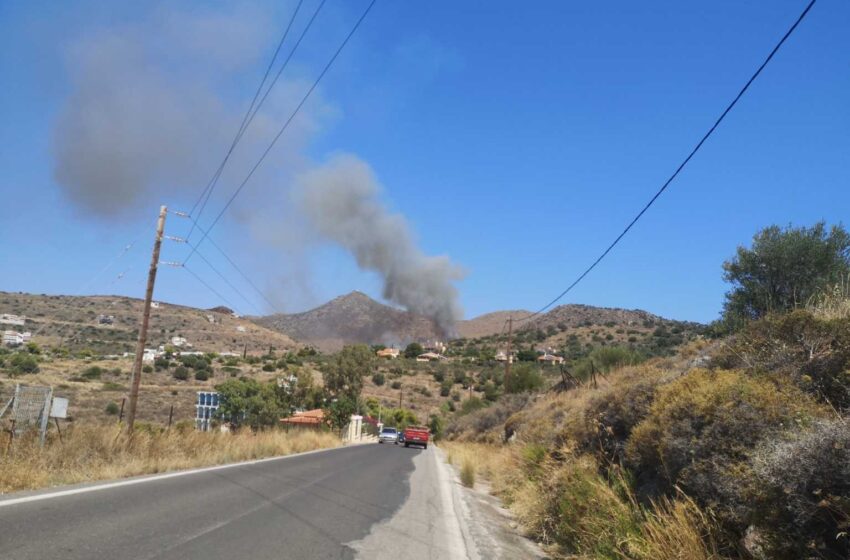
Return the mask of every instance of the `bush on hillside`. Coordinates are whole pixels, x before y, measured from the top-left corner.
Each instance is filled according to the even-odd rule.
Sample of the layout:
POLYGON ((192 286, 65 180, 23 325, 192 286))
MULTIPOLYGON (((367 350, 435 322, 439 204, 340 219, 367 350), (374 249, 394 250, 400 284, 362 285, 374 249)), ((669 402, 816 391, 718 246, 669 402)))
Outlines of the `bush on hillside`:
POLYGON ((821 320, 807 310, 796 310, 785 315, 771 315, 747 325, 713 360, 713 365, 721 367, 740 367, 759 374, 768 373, 790 379, 799 388, 821 400, 841 409, 850 409, 850 319, 821 320))
POLYGON ((514 414, 525 407, 532 399, 531 395, 525 394, 505 395, 489 406, 485 407, 483 402, 476 398, 470 399, 464 402, 464 407, 476 408, 468 412, 461 411, 460 415, 451 419, 446 429, 446 436, 450 438, 461 438, 476 441, 493 440, 498 441, 502 440, 502 428, 506 421, 514 414), (498 432, 494 437, 493 432, 498 432))
POLYGON ((626 444, 634 428, 648 416, 657 389, 661 383, 662 371, 640 367, 632 371, 624 370, 611 387, 594 395, 591 399, 586 411, 587 431, 583 438, 580 433, 577 438, 587 452, 601 454, 608 460, 619 463, 624 459, 626 444))
POLYGON ((7 362, 12 376, 22 374, 28 374, 37 373, 39 370, 38 361, 34 356, 28 353, 23 353, 19 352, 12 355, 7 362))
POLYGON ((746 464, 756 446, 767 437, 775 437, 790 426, 805 425, 821 415, 822 411, 814 402, 792 386, 779 387, 765 379, 758 379, 738 371, 694 371, 659 389, 647 417, 635 427, 626 445, 627 463, 637 477, 637 490, 644 495, 672 494, 677 488, 721 514, 727 526, 742 533, 747 524, 747 505, 743 489, 746 476, 746 464))
POLYGON ((505 391, 508 393, 520 393, 534 391, 543 387, 543 378, 538 367, 534 365, 522 363, 514 365, 505 383, 505 391))
POLYGON ((850 427, 844 420, 817 421, 811 428, 782 439, 763 443, 752 459, 756 492, 754 501, 758 504, 758 516, 754 521, 764 537, 768 555, 772 558, 805 558, 815 549, 822 558, 850 558, 850 535, 847 531, 850 526, 850 427))
POLYGON ((189 369, 182 365, 175 368, 172 375, 175 379, 183 381, 187 380, 189 377, 189 369))

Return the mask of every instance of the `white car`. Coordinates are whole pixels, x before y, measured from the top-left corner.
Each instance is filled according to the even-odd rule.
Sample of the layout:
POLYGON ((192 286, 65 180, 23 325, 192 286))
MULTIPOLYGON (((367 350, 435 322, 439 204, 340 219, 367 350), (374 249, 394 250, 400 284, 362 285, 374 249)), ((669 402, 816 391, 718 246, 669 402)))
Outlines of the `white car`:
POLYGON ((383 427, 378 437, 378 443, 397 443, 398 439, 398 433, 395 427, 383 427))

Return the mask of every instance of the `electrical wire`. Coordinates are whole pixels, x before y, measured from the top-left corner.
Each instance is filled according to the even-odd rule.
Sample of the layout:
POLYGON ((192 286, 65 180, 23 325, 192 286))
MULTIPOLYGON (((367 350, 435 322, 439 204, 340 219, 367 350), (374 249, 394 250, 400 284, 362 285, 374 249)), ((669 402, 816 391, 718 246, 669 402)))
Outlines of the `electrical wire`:
POLYGON ((212 293, 226 304, 232 309, 236 312, 236 307, 226 298, 205 281, 196 273, 191 269, 187 267, 184 262, 180 268, 185 270, 212 293))
MULTIPOLYGON (((273 55, 266 69, 263 77, 248 108, 225 156, 211 179, 188 214, 193 215, 199 203, 203 202, 196 218, 200 217, 230 157, 256 113, 256 111, 252 112, 269 75, 290 31, 302 4, 304 0, 299 0, 273 55)), ((287 65, 295 49, 293 49, 269 88, 256 108, 258 111, 282 72, 287 65)), ((194 231, 194 224, 187 235, 187 240, 194 231)), ((311 18, 308 28, 313 23, 311 18)), ((302 35, 295 48, 301 40, 302 35)))
MULTIPOLYGON (((194 247, 198 247, 207 238, 209 233, 221 219, 227 210, 242 191, 253 175, 268 155, 276 143, 286 130, 340 54, 371 10, 377 0, 371 0, 367 7, 315 80, 266 149, 234 192, 225 205, 207 229, 206 232, 194 247)), ((189 261, 195 252, 195 248, 183 261, 189 261)))
MULTIPOLYGON (((242 293, 242 291, 226 278, 200 251, 197 251, 197 255, 206 263, 208 267, 250 306, 259 314, 262 315, 262 311, 248 298, 242 293)), ((188 242, 187 243, 190 247, 194 246, 188 242)))
POLYGON ((803 11, 766 58, 734 98, 677 168, 648 202, 625 228, 591 265, 586 269, 564 290, 556 297, 538 310, 523 318, 515 320, 517 322, 524 322, 540 315, 560 300, 588 275, 613 249, 662 194, 713 133, 724 119, 746 92, 774 56, 803 20, 817 0, 811 0, 803 11))
MULTIPOLYGON (((253 281, 248 274, 243 271, 238 265, 215 241, 212 237, 206 237, 209 242, 256 292, 260 295, 269 306, 272 311, 277 311, 277 306, 253 281)), ((183 212, 175 212, 176 215, 193 221, 196 228, 203 234, 207 233, 191 216, 183 212)), ((186 239, 186 243, 191 246, 190 242, 186 239)), ((252 303, 252 307, 257 308, 252 303)))

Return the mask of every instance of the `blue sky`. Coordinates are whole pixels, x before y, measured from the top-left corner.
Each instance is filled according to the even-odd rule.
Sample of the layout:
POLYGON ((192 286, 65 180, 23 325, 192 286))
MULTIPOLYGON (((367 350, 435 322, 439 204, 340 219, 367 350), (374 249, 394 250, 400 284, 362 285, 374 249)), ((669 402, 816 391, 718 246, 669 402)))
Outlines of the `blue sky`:
MULTIPOLYGON (((320 164, 339 152, 354 154, 369 165, 383 188, 382 202, 407 218, 423 253, 448 256, 467 273, 457 285, 466 317, 498 309, 539 307, 556 295, 602 251, 680 162, 803 9, 799 1, 524 3, 394 2, 380 0, 310 101, 301 122, 211 234, 283 311, 301 310, 356 288, 379 298, 381 278, 359 268, 347 251, 302 232, 284 193, 294 170, 320 164)), ((2 290, 42 293, 113 293, 141 296, 158 205, 189 209, 214 169, 254 91, 294 4, 148 4, 7 2, 0 4, 0 161, 2 290), (108 51, 110 33, 126 45, 145 44, 145 57, 107 64, 116 72, 96 76, 100 89, 155 75, 193 109, 199 105, 199 151, 187 151, 188 168, 162 167, 144 191, 117 198, 104 213, 86 206, 56 176, 57 127, 81 86, 79 53, 108 51), (140 240, 104 273, 97 275, 131 240, 140 240)), ((821 0, 714 136, 633 231, 562 303, 641 308, 672 318, 709 321, 718 315, 725 290, 720 265, 760 228, 772 224, 839 223, 850 210, 850 57, 850 4, 821 0)), ((216 191, 205 220, 215 215, 301 93, 367 3, 329 0, 286 73, 280 94, 216 191)), ((215 306, 223 301, 180 269, 161 269, 155 297, 194 306, 215 306)), ((195 268, 235 307, 249 314, 268 310, 259 296, 209 248, 208 257, 254 304, 250 306, 198 261, 195 268)), ((170 150, 169 131, 155 128, 142 137, 146 148, 161 141, 170 150)), ((186 249, 166 242, 163 259, 180 261, 186 249)), ((174 235, 186 234, 188 224, 171 215, 167 229, 174 235)), ((139 135, 132 126, 115 122, 114 135, 139 135)), ((304 16, 316 6, 315 0, 304 0, 304 16)))

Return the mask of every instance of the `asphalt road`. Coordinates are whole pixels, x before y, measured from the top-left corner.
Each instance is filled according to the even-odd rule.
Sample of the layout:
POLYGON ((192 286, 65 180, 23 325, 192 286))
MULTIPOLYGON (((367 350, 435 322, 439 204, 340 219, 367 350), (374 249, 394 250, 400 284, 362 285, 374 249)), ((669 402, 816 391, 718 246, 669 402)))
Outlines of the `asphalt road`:
MULTIPOLYGON (((399 548, 411 551, 404 558, 466 558, 450 504, 433 449, 423 450, 399 446, 370 444, 221 469, 20 503, 20 494, 0 498, 0 559, 30 560, 153 559, 324 559, 398 557, 399 548)), ((35 496, 55 493, 56 489, 35 496)))

